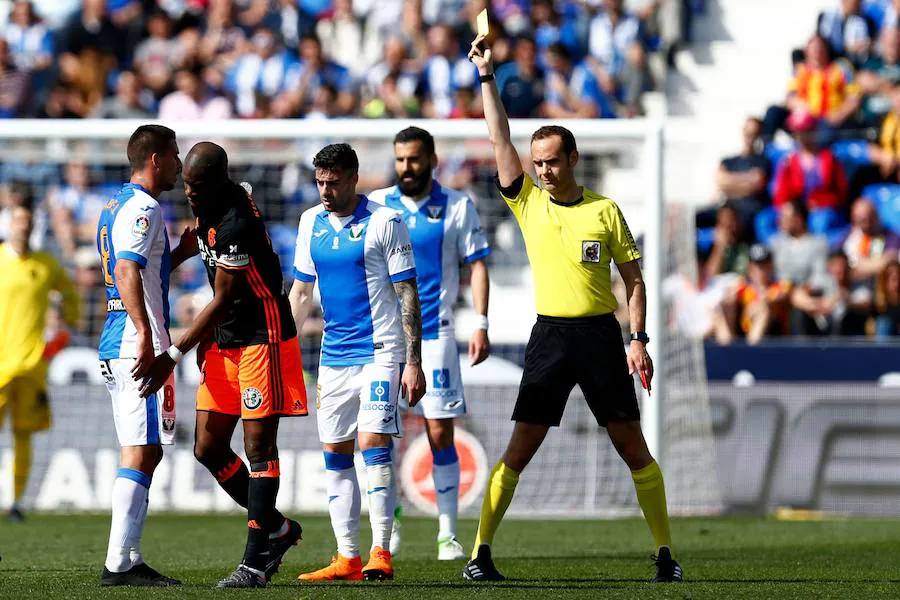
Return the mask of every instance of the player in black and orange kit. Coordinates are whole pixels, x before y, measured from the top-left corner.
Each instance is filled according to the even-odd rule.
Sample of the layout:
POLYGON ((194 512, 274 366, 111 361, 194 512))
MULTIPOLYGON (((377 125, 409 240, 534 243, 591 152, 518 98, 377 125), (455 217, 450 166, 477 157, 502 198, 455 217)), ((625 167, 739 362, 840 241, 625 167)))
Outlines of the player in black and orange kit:
POLYGON ((186 196, 198 222, 197 235, 214 297, 176 344, 157 357, 142 391, 148 395, 160 386, 183 354, 199 344, 198 361, 203 376, 197 393, 195 455, 236 502, 248 509, 248 538, 243 560, 234 572, 217 584, 222 588, 263 587, 278 568, 285 552, 300 540, 301 526, 280 514, 274 506, 280 478, 276 439, 280 416, 306 416, 307 404, 297 332, 283 285, 280 264, 248 187, 231 181, 227 173, 227 156, 223 148, 207 141, 195 144, 185 159, 183 174, 186 196), (229 446, 238 420, 243 420, 245 449, 250 465, 250 471, 229 446))

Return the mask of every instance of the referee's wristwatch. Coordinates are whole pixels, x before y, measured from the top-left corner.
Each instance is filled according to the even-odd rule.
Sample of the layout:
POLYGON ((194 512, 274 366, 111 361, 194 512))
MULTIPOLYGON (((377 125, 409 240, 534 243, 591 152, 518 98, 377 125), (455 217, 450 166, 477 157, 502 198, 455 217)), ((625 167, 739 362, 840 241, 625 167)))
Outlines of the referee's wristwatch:
POLYGON ((646 332, 641 331, 632 333, 630 337, 630 341, 638 341, 646 345, 649 343, 650 339, 646 332))

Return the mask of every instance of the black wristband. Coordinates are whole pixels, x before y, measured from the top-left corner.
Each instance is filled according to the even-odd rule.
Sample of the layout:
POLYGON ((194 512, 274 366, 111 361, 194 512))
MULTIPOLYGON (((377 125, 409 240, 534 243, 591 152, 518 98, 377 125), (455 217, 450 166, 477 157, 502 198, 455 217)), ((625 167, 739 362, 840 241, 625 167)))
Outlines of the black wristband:
POLYGON ((485 83, 490 81, 494 79, 494 75, 495 74, 491 73, 486 75, 481 75, 479 76, 479 80, 481 83, 485 83))

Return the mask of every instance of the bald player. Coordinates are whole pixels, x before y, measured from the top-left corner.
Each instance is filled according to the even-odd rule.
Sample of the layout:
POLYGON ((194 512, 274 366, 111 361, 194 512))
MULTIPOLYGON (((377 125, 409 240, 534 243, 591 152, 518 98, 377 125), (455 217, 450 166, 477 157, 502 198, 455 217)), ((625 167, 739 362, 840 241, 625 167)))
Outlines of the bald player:
POLYGON ((278 423, 281 416, 306 416, 307 404, 298 338, 284 286, 278 257, 274 252, 261 215, 250 195, 249 186, 231 181, 227 172, 227 156, 223 148, 208 141, 196 144, 185 158, 183 176, 186 197, 198 222, 197 233, 200 249, 215 296, 176 343, 156 358, 141 391, 147 396, 160 387, 184 354, 199 344, 198 362, 202 375, 196 401, 195 456, 215 477, 222 488, 248 512, 248 536, 243 560, 232 574, 218 583, 219 588, 264 588, 288 550, 300 540, 302 530, 298 522, 286 518, 274 508, 280 477, 277 444, 278 423), (231 449, 231 439, 238 420, 242 420, 248 468, 231 449))

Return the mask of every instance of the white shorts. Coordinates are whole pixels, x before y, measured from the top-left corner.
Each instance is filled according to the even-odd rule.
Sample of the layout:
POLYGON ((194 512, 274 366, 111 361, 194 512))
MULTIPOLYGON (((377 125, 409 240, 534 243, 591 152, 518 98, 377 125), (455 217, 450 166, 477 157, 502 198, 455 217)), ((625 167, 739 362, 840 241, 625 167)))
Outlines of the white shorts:
POLYGON ((400 436, 400 427, 397 406, 400 390, 400 363, 387 364, 372 364, 343 367, 320 366, 317 387, 316 415, 320 442, 325 443, 337 443, 355 439, 358 432, 385 434, 400 436))
POLYGON ((459 354, 456 342, 453 336, 422 341, 422 367, 426 382, 426 394, 415 407, 409 410, 406 399, 401 399, 401 409, 428 419, 446 419, 463 416, 467 413, 460 371, 459 354))
POLYGON ((139 392, 140 382, 133 379, 131 372, 135 359, 100 360, 100 368, 111 397, 114 421, 120 447, 162 444, 169 445, 174 444, 175 430, 175 383, 173 374, 159 391, 146 398, 141 398, 139 392))

